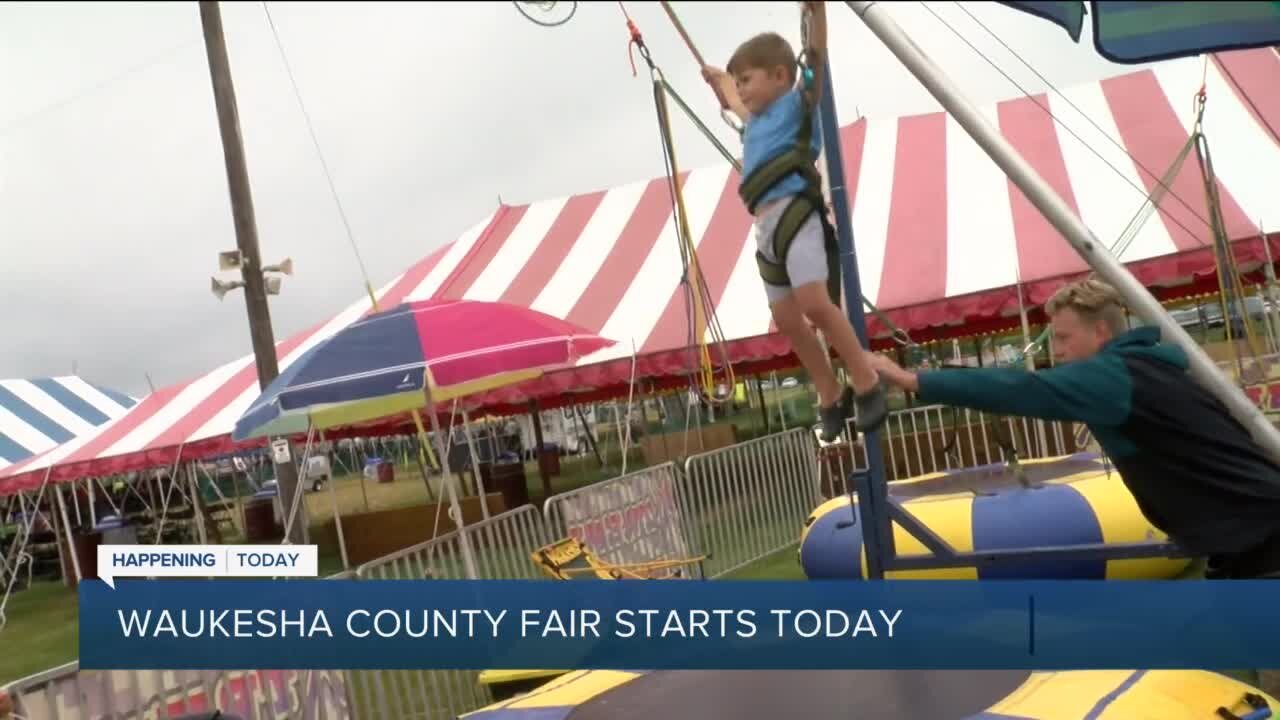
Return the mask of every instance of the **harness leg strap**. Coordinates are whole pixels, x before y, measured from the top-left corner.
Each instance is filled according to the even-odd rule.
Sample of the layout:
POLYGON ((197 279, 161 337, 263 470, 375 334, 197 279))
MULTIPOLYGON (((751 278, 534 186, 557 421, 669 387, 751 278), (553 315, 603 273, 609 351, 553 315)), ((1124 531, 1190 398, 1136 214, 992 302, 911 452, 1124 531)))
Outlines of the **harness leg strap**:
POLYGON ((813 214, 817 213, 823 229, 825 257, 827 264, 827 289, 832 302, 839 307, 842 303, 841 292, 842 286, 837 237, 834 227, 827 218, 822 203, 806 195, 793 197, 784 210, 774 230, 771 244, 778 262, 770 261, 760 250, 755 254, 762 279, 769 284, 791 287, 791 283, 786 268, 786 258, 793 243, 800 230, 813 214))

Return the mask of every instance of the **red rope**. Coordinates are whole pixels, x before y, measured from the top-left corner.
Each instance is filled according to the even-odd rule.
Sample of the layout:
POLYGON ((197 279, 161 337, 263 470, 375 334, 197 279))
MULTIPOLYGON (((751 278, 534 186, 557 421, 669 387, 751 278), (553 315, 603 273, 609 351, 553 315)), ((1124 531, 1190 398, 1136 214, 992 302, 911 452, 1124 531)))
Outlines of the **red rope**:
POLYGON ((633 77, 637 75, 637 72, 634 60, 634 48, 644 48, 644 42, 640 31, 626 10, 625 6, 621 0, 619 0, 619 6, 624 16, 630 35, 630 40, 628 44, 628 56, 633 73, 633 77))

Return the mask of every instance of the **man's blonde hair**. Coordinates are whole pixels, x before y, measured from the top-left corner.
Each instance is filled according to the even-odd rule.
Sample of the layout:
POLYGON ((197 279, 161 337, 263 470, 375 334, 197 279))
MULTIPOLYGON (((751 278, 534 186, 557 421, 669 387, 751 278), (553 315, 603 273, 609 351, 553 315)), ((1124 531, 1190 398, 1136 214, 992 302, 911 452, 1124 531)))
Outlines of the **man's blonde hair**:
POLYGON ((1045 312, 1052 317, 1065 308, 1070 308, 1087 322, 1103 321, 1113 334, 1120 334, 1127 330, 1127 319, 1124 300, 1114 287, 1098 279, 1092 277, 1066 285, 1056 292, 1045 305, 1045 312))
POLYGON ((732 75, 742 70, 753 69, 762 69, 767 71, 779 66, 785 67, 790 82, 794 84, 796 77, 797 56, 790 43, 777 33, 767 32, 752 37, 737 48, 726 66, 726 71, 732 75))

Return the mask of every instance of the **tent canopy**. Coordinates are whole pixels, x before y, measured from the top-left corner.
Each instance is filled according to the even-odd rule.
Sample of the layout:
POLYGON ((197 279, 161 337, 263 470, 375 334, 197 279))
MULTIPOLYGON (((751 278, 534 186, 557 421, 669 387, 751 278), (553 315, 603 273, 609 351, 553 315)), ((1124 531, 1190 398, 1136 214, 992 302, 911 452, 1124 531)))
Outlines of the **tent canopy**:
MULTIPOLYGON (((583 358, 575 369, 477 399, 484 404, 520 407, 527 398, 596 390, 595 398, 627 389, 630 379, 679 381, 698 361, 691 351, 682 264, 665 177, 592 192, 500 208, 375 292, 381 309, 429 297, 498 300, 533 308, 618 341, 617 346, 583 358)), ((1039 305, 1060 285, 1089 268, 957 124, 941 112, 900 118, 862 118, 840 130, 863 294, 918 341, 1016 325, 1019 287, 1027 304, 1039 305)), ((1280 56, 1269 49, 1222 54, 1207 66, 1192 58, 1047 94, 995 103, 985 110, 1009 140, 1108 246, 1119 238, 1186 143, 1193 125, 1192 100, 1206 77, 1207 107, 1204 119, 1228 233, 1245 270, 1262 262, 1259 219, 1280 218, 1280 95, 1280 56)), ((229 436, 234 422, 258 395, 253 357, 245 355, 190 381, 163 388, 102 429, 0 472, 0 493, 37 485, 52 464, 51 478, 61 480, 133 470, 236 450, 229 436)), ((736 196, 737 174, 725 164, 692 170, 683 176, 685 201, 701 267, 734 363, 791 363, 789 343, 775 331, 755 267, 751 219, 736 196)), ((1212 281, 1215 271, 1203 184, 1194 155, 1187 160, 1155 215, 1146 222, 1120 257, 1147 286, 1192 288, 1212 281)), ((341 312, 284 340, 277 346, 281 369, 319 342, 371 310, 364 297, 341 312)), ((870 316, 869 331, 883 338, 890 331, 870 316)))
POLYGON ((138 401, 120 392, 92 384, 77 376, 61 376, 40 378, 0 380, 0 469, 42 453, 82 435, 89 434, 104 423, 121 416, 138 401))

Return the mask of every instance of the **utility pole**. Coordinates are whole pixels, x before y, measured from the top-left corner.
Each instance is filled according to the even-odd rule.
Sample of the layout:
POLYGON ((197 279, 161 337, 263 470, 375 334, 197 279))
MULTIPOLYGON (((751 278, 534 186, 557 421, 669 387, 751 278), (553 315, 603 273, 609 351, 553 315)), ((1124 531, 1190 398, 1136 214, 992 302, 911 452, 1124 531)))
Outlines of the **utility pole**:
MULTIPOLYGON (((200 0, 199 7, 227 174, 237 245, 242 257, 241 270, 250 332, 260 389, 264 390, 279 374, 278 364, 258 240, 255 215, 238 116, 238 111, 218 0, 200 0)), ((296 460, 276 465, 277 483, 281 501, 287 515, 298 489, 296 460)), ((305 512, 290 530, 289 542, 296 544, 305 542, 305 512)))

